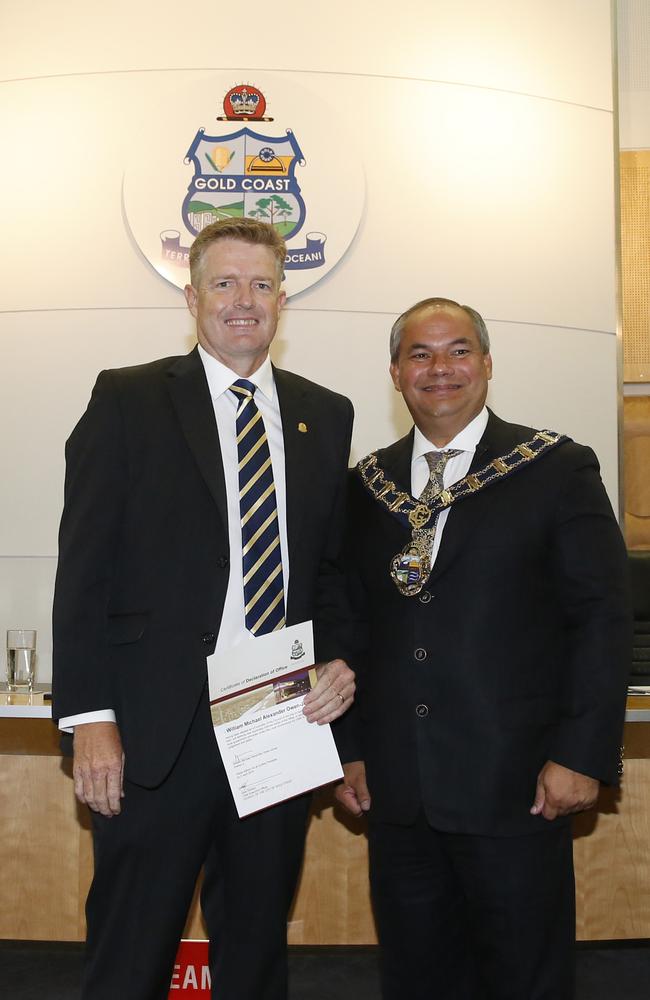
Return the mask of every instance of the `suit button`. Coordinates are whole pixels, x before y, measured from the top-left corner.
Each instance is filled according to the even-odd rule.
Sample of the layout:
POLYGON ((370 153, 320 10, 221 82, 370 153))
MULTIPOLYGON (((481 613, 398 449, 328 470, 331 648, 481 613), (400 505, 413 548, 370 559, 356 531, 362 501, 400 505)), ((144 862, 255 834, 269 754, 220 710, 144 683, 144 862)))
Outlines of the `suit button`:
POLYGON ((229 563, 228 557, 222 554, 217 560, 217 566, 223 569, 227 567, 229 563))
POLYGON ((421 661, 425 660, 427 657, 427 653, 426 649, 422 648, 416 648, 414 652, 414 656, 416 660, 421 661))
POLYGON ((429 591, 425 590, 419 594, 419 600, 421 604, 428 604, 431 600, 433 595, 429 591))
POLYGON ((216 642, 216 635, 210 632, 206 632, 201 636, 201 640, 205 645, 210 645, 216 642))
POLYGON ((416 708, 416 713, 419 718, 423 718, 427 717, 429 713, 429 709, 427 705, 423 704, 419 704, 416 708))

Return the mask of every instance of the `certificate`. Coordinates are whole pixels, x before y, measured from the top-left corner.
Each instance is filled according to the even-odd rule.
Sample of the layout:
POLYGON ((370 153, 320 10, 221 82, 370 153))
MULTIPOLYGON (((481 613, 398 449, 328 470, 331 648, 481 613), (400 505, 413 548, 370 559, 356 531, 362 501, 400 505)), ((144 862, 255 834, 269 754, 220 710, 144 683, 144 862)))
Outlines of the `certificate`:
POLYGON ((342 777, 342 770, 329 725, 309 724, 303 714, 303 698, 316 684, 312 622, 306 622, 257 637, 251 637, 225 651, 214 654, 207 659, 211 714, 216 738, 239 816, 244 816, 342 777))

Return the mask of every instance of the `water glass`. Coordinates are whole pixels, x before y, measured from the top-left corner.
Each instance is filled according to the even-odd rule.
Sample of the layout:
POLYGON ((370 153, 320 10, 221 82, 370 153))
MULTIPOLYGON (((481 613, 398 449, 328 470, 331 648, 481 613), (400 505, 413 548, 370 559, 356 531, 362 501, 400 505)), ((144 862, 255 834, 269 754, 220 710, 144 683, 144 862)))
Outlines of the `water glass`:
POLYGON ((36 640, 37 632, 33 629, 9 629, 7 633, 7 686, 10 691, 25 691, 32 692, 35 674, 36 648, 36 640))

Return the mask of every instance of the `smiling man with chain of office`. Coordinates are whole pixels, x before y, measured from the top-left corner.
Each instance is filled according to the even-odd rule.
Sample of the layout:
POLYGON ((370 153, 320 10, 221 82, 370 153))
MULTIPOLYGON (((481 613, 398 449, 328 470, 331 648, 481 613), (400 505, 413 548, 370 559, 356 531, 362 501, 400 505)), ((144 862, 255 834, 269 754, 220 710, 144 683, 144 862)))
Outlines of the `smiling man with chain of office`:
POLYGON ((426 299, 397 319, 391 335, 391 375, 416 424, 407 437, 361 460, 351 483, 349 563, 360 650, 357 703, 338 726, 346 776, 338 797, 354 814, 368 813, 371 884, 380 940, 383 1000, 570 1000, 573 994, 574 895, 570 814, 594 806, 600 782, 616 782, 631 640, 624 546, 591 451, 556 433, 504 422, 484 406, 492 368, 486 324, 475 310, 446 299, 426 299))

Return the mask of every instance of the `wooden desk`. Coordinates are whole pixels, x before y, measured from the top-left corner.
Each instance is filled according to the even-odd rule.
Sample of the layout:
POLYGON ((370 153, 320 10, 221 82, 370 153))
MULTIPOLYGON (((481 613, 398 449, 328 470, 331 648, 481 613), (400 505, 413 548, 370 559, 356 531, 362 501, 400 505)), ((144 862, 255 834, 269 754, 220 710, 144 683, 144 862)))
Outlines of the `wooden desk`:
POLYGON ((597 811, 580 815, 574 819, 574 854, 576 874, 577 936, 579 940, 609 940, 650 938, 650 767, 650 697, 629 697, 624 734, 624 771, 620 789, 602 789, 597 811))
MULTIPOLYGON (((0 939, 83 941, 85 930, 83 907, 92 872, 92 846, 87 811, 75 803, 69 760, 61 758, 56 730, 44 711, 39 718, 7 715, 0 694, 0 835, 5 861, 0 893, 0 939)), ((587 940, 650 938, 650 751, 650 699, 628 699, 628 721, 625 727, 625 772, 621 790, 603 790, 598 811, 576 818, 574 848, 576 866, 578 939, 587 940)), ((334 815, 332 790, 327 788, 316 794, 307 840, 304 870, 288 928, 291 944, 370 944, 376 941, 369 900, 366 841, 363 821, 341 820, 334 815)), ((205 937, 196 900, 188 919, 187 936, 205 937)))
POLYGON ((58 733, 51 720, 51 713, 42 696, 8 696, 3 690, 0 694, 0 835, 5 865, 0 890, 0 938, 35 940, 79 941, 85 938, 84 904, 92 868, 92 844, 87 811, 76 805, 71 780, 71 761, 61 758, 58 733))

